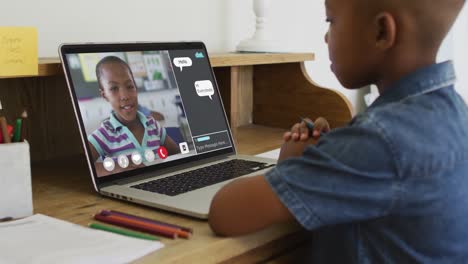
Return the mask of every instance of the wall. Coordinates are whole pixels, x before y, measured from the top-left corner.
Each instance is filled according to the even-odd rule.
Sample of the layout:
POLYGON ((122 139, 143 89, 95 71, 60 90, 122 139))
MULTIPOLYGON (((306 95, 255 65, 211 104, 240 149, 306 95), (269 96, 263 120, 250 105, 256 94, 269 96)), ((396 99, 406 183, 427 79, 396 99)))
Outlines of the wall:
POLYGON ((52 0, 39 0, 35 1, 21 0, 10 1, 0 0, 2 8, 0 10, 0 25, 31 26, 38 26, 39 36, 39 56, 44 57, 57 57, 57 47, 61 42, 114 41, 164 41, 187 40, 204 40, 211 51, 223 51, 225 46, 225 35, 224 2, 216 0, 199 0, 195 1, 177 0, 168 1, 164 0, 143 0, 135 1, 87 0, 74 1, 52 0))
MULTIPOLYGON (((315 53, 316 61, 306 63, 306 68, 309 74, 315 82, 322 86, 335 89, 346 95, 353 105, 355 113, 361 111, 365 108, 363 99, 363 95, 369 91, 365 88, 358 91, 354 91, 343 88, 330 70, 327 47, 324 38, 328 25, 325 21, 326 16, 325 13, 324 1, 298 0, 292 0, 288 1, 270 1, 270 17, 269 25, 274 31, 274 35, 278 42, 282 42, 285 51, 306 52, 311 52, 315 53)), ((248 38, 253 34, 255 27, 255 17, 252 8, 252 0, 246 1, 232 0, 228 0, 226 7, 227 21, 227 50, 234 50, 239 41, 248 38)))
MULTIPOLYGON (((4 2, 0 11, 0 25, 30 25, 39 27, 39 56, 44 57, 57 57, 57 46, 63 42, 81 42, 92 41, 96 42, 127 41, 156 41, 201 40, 205 42, 210 52, 220 52, 233 51, 240 40, 250 37, 254 30, 254 14, 252 10, 252 0, 199 0, 195 1, 177 0, 170 1, 160 0, 144 0, 136 1, 84 0, 72 3, 68 1, 56 0, 28 1, 24 0, 8 1, 0 0, 4 2)), ((362 95, 368 90, 352 91, 342 88, 329 69, 328 55, 324 39, 326 29, 324 5, 322 1, 300 0, 271 1, 270 27, 274 29, 277 40, 283 40, 285 51, 296 51, 315 52, 316 60, 306 64, 309 74, 320 85, 337 89, 348 97, 357 111, 363 109, 362 95)))
MULTIPOLYGON (((286 7, 285 1, 271 1, 270 22, 275 31, 275 36, 279 39, 284 39, 284 46, 286 51, 302 51, 315 52, 316 60, 306 64, 308 72, 314 81, 323 86, 333 88, 345 94, 353 105, 355 114, 365 109, 363 96, 369 92, 368 88, 357 90, 349 90, 342 87, 329 68, 329 64, 327 47, 324 41, 324 36, 328 26, 325 22, 325 9, 323 1, 299 0, 289 0, 286 7)), ((467 3, 449 35, 446 39, 439 53, 438 61, 453 59, 458 80, 456 89, 468 103, 468 52, 466 48, 468 44, 468 5, 467 3)), ((254 14, 251 7, 253 1, 228 0, 228 13, 227 26, 228 30, 227 41, 229 50, 234 50, 238 41, 252 35, 254 31, 254 14)))
MULTIPOLYGON (((233 0, 209 0, 187 1, 140 0, 138 6, 129 1, 101 1, 83 0, 74 4, 72 9, 70 2, 58 0, 28 1, 16 0, 3 5, 9 7, 0 9, 0 25, 28 25, 37 26, 39 33, 39 56, 44 57, 57 57, 57 46, 63 42, 84 42, 89 41, 100 42, 123 41, 156 41, 201 40, 205 42, 210 52, 219 52, 234 51, 238 42, 252 35, 254 30, 254 15, 252 9, 252 0, 243 1, 233 0)), ((285 50, 316 52, 317 60, 307 64, 307 69, 318 83, 324 86, 337 88, 347 96, 359 110, 358 93, 341 88, 329 69, 326 48, 323 39, 326 25, 323 5, 322 1, 290 0, 286 9, 283 2, 271 1, 271 28, 274 28, 278 39, 285 39, 285 50)))
POLYGON ((457 78, 457 82, 456 86, 457 90, 465 100, 468 103, 468 52, 466 48, 468 45, 468 4, 466 4, 449 35, 444 42, 443 46, 440 51, 438 57, 438 61, 442 61, 450 59, 454 61, 457 78))

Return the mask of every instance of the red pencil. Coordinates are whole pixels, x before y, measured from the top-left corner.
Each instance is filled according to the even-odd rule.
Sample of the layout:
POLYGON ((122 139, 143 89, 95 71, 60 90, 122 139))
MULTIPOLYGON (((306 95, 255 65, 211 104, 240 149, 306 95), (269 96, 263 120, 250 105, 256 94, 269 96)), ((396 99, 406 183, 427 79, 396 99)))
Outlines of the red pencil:
POLYGON ((140 227, 144 228, 153 229, 157 231, 167 232, 171 232, 176 234, 178 236, 184 238, 190 238, 191 234, 178 228, 169 227, 169 226, 160 225, 155 223, 151 223, 125 217, 122 216, 109 214, 108 212, 103 212, 99 215, 101 215, 109 219, 113 219, 122 223, 124 223, 128 225, 132 225, 136 227, 140 227))
POLYGON ((180 229, 187 232, 192 233, 193 233, 193 229, 192 228, 184 227, 168 223, 151 219, 139 216, 129 214, 118 211, 112 210, 102 210, 101 213, 104 212, 108 212, 111 214, 119 215, 125 217, 127 217, 133 219, 140 220, 146 222, 158 224, 167 226, 180 229))
POLYGON ((8 126, 6 118, 2 116, 0 116, 0 128, 2 131, 3 139, 3 143, 11 143, 11 139, 10 134, 8 130, 8 126))
POLYGON ((134 224, 143 227, 157 230, 171 232, 175 233, 179 237, 186 238, 190 238, 191 234, 178 228, 171 227, 158 224, 154 223, 150 223, 134 219, 132 219, 114 214, 113 216, 112 214, 107 216, 106 217, 110 218, 130 224, 134 224))
POLYGON ((122 221, 118 219, 113 218, 99 214, 95 214, 94 217, 96 220, 115 225, 128 228, 131 229, 149 233, 162 236, 169 238, 175 239, 178 235, 174 232, 171 232, 152 228, 144 227, 138 224, 130 223, 122 221))

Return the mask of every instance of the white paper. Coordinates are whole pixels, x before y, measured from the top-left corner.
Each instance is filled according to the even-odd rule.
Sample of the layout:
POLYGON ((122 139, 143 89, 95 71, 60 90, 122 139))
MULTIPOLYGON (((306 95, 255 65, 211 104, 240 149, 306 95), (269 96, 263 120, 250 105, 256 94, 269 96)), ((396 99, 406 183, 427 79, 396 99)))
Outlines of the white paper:
POLYGON ((63 263, 84 263, 88 264, 97 263, 128 263, 163 247, 162 242, 139 239, 84 227, 40 214, 37 214, 23 219, 10 222, 0 223, 0 263, 15 263, 19 264, 26 263, 42 264, 63 263))
POLYGON ((264 158, 269 158, 277 160, 279 157, 280 152, 280 148, 273 150, 267 152, 261 153, 257 155, 256 156, 264 158))

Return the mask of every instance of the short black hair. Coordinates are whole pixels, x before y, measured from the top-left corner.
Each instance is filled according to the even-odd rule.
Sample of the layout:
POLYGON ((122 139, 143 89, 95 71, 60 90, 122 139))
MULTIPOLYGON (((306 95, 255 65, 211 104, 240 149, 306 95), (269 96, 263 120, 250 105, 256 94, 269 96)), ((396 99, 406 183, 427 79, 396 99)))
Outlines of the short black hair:
POLYGON ((101 66, 107 63, 119 63, 125 65, 129 71, 131 75, 133 81, 135 84, 134 76, 133 78, 133 73, 127 62, 126 62, 122 59, 116 56, 107 56, 103 58, 96 64, 96 69, 95 67, 96 73, 97 81, 100 89, 102 90, 103 88, 101 85, 101 66))

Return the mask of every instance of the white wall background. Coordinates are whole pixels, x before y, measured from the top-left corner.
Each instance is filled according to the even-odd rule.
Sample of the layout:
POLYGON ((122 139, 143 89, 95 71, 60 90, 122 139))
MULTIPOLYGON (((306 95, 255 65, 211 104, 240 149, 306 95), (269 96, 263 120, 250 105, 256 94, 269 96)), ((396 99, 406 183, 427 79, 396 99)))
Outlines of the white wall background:
POLYGON ((0 0, 1 5, 0 14, 0 25, 37 26, 39 35, 39 57, 58 57, 57 50, 58 45, 63 42, 108 41, 164 41, 187 40, 204 40, 211 51, 223 51, 225 46, 225 2, 217 0, 199 0, 195 1, 179 0, 141 0, 137 1, 93 0, 67 1, 59 0, 0 0))
MULTIPOLYGON (((240 40, 250 37, 254 30, 254 14, 252 10, 252 0, 199 0, 195 1, 181 0, 142 0, 138 1, 84 0, 74 2, 59 0, 18 0, 12 1, 0 0, 0 26, 37 26, 39 34, 39 57, 57 57, 57 46, 63 42, 72 42, 151 41, 201 40, 205 42, 210 52, 222 52, 233 51, 240 40)), ((329 69, 328 55, 324 39, 326 28, 324 6, 323 1, 303 0, 291 0, 287 1, 271 1, 270 27, 274 28, 275 36, 285 43, 285 50, 314 52, 317 60, 307 63, 307 69, 313 80, 323 86, 337 89, 348 97, 357 111, 363 108, 362 94, 368 91, 352 91, 342 88, 329 69)), ((460 53, 466 46, 457 40, 466 37, 468 30, 452 35, 458 42, 451 42, 446 50, 446 57, 453 58, 456 50, 460 53)), ((468 89, 467 79, 468 73, 460 71, 468 69, 466 52, 463 60, 456 60, 459 74, 465 78, 464 88, 468 89)), ((464 90, 464 95, 468 100, 468 91, 464 90)), ((467 24, 466 13, 464 19, 467 24)))
POLYGON ((439 53, 438 57, 438 61, 442 61, 450 59, 454 61, 457 78, 458 80, 456 86, 457 90, 468 103, 468 49, 467 51, 468 43, 468 4, 465 4, 465 6, 451 31, 445 40, 443 45, 439 53))

